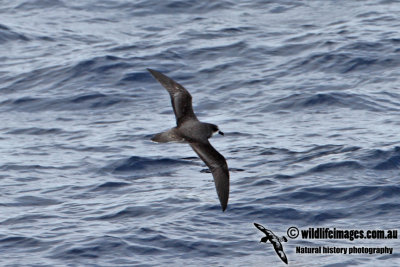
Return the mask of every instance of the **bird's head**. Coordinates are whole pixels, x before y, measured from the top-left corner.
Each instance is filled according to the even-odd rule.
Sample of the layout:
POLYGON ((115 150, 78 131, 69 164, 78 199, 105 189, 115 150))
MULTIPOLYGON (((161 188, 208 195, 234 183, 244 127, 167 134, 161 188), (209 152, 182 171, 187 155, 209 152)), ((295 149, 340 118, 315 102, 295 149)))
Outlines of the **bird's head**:
POLYGON ((213 134, 217 133, 221 135, 225 135, 224 134, 223 132, 219 130, 218 126, 214 124, 210 124, 211 126, 212 132, 213 134))
POLYGON ((264 237, 262 237, 260 241, 261 242, 266 243, 268 241, 268 237, 266 236, 264 237))

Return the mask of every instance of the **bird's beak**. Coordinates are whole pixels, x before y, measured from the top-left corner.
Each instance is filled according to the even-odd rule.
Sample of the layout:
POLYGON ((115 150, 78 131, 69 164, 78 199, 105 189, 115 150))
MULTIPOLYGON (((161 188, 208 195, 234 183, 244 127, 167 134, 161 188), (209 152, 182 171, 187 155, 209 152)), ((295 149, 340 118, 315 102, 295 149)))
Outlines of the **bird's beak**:
POLYGON ((222 131, 218 131, 219 134, 223 136, 224 136, 224 133, 222 131))

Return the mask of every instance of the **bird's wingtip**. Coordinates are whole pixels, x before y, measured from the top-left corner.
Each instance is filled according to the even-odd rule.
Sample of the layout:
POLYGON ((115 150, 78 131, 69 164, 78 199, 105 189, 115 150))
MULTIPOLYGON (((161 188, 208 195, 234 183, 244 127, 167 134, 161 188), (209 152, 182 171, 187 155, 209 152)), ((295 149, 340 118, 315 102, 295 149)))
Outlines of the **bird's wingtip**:
MULTIPOLYGON (((160 72, 150 68, 146 68, 154 78, 160 82, 160 83, 164 85, 162 81, 159 80, 161 79, 165 79, 166 76, 160 72)), ((169 79, 171 78, 166 77, 169 79)))
POLYGON ((154 75, 161 73, 155 70, 150 68, 146 68, 148 72, 149 71, 152 75, 154 75))

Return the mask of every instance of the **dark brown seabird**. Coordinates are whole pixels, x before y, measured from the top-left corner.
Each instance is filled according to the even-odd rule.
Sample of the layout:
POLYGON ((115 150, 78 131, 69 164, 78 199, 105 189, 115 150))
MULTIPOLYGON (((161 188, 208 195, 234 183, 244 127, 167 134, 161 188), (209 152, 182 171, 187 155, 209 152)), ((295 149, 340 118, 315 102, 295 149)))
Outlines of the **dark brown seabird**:
POLYGON ((189 92, 181 85, 165 75, 157 71, 151 69, 147 69, 158 82, 167 90, 170 95, 172 105, 176 118, 177 126, 166 131, 159 133, 152 137, 152 141, 161 143, 170 142, 175 142, 188 143, 209 168, 213 176, 217 192, 223 212, 227 207, 229 192, 229 170, 225 158, 210 144, 208 140, 213 134, 217 132, 222 135, 225 135, 219 129, 217 125, 200 122, 194 113, 192 105, 192 98, 189 92))

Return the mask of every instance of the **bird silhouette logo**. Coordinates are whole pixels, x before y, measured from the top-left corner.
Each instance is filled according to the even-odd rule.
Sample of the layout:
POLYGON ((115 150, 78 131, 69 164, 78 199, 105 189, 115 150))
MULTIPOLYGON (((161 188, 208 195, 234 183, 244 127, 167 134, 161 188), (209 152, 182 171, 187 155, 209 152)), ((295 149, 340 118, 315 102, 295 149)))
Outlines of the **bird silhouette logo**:
POLYGON ((261 238, 260 242, 266 243, 268 240, 272 244, 277 254, 284 263, 288 264, 288 260, 283 250, 283 246, 282 246, 281 242, 287 242, 287 238, 285 236, 279 237, 275 235, 272 231, 257 223, 254 223, 255 227, 257 228, 265 234, 265 236, 261 238))

